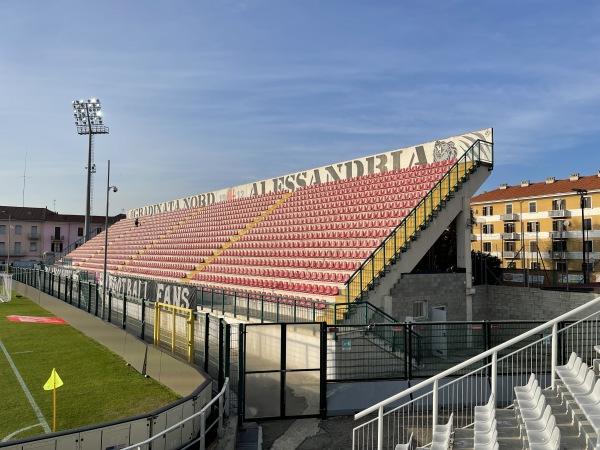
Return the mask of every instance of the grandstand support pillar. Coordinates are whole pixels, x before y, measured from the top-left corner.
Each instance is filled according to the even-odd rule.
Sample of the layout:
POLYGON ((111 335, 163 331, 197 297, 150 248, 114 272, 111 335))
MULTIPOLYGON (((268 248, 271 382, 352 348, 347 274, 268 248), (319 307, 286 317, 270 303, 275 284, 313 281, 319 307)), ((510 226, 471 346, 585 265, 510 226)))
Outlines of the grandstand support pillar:
POLYGON ((457 267, 465 269, 465 290, 466 300, 465 321, 473 321, 472 305, 474 291, 473 284, 471 250, 471 245, 470 236, 472 230, 470 196, 462 196, 462 210, 458 215, 456 221, 456 234, 457 256, 457 267))

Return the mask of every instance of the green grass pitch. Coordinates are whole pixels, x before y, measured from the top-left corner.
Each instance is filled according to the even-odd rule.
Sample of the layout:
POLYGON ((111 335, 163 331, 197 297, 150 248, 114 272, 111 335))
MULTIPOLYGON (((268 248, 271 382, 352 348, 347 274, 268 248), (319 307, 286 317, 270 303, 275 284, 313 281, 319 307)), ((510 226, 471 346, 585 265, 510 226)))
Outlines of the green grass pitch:
MULTIPOLYGON (((42 390, 54 367, 65 385, 57 389, 57 419, 56 432, 133 416, 153 411, 176 400, 179 396, 158 382, 144 377, 125 364, 124 360, 100 344, 68 325, 13 322, 6 317, 12 315, 44 317, 54 317, 26 297, 18 298, 13 290, 12 301, 0 304, 0 339, 51 430, 53 425, 53 392, 42 390)), ((10 436, 10 440, 45 434, 44 430, 4 352, 0 351, 0 442, 10 436)))

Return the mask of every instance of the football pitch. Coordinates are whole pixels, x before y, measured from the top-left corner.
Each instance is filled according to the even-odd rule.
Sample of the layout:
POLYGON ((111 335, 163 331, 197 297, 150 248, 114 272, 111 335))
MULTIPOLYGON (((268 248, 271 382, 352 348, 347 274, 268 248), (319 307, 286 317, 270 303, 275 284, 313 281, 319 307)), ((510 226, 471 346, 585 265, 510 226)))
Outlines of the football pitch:
POLYGON ((51 314, 27 298, 13 291, 11 302, 0 303, 0 415, 0 442, 45 434, 52 431, 54 412, 53 390, 43 390, 54 369, 64 384, 56 390, 56 432, 106 422, 151 412, 176 400, 179 396, 158 382, 142 376, 117 355, 67 324, 62 324, 51 314))

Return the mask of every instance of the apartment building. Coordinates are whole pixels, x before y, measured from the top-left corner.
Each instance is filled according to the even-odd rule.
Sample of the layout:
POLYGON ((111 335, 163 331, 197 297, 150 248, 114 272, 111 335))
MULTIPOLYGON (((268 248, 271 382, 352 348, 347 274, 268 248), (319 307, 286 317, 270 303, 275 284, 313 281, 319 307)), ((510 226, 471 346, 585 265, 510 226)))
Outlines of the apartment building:
MULTIPOLYGON (((44 208, 4 206, 0 206, 0 264, 5 265, 8 259, 10 264, 27 261, 37 263, 41 262, 45 252, 60 252, 84 237, 85 215, 71 215, 59 214, 44 208)), ((98 232, 104 229, 105 216, 91 216, 91 231, 98 232)), ((109 224, 114 222, 116 218, 109 218, 109 224)))
POLYGON ((517 186, 500 185, 498 189, 472 197, 471 206, 474 219, 471 238, 473 250, 489 253, 501 259, 505 268, 551 271, 557 275, 558 282, 581 283, 586 268, 587 281, 600 282, 600 265, 595 265, 600 259, 600 170, 596 175, 586 176, 574 174, 565 179, 548 178, 542 182, 523 181, 517 186))

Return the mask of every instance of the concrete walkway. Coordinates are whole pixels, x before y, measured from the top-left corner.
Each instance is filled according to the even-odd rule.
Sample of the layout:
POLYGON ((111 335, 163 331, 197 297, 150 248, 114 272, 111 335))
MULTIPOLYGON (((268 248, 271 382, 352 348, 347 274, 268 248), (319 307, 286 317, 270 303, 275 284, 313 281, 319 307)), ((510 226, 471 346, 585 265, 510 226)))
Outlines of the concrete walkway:
POLYGON ((206 382, 210 382, 200 369, 173 355, 144 342, 129 334, 124 330, 64 302, 24 284, 13 280, 13 289, 25 296, 46 310, 59 317, 75 328, 120 356, 137 370, 141 372, 145 355, 147 350, 146 375, 158 381, 183 397, 190 395, 206 382))

